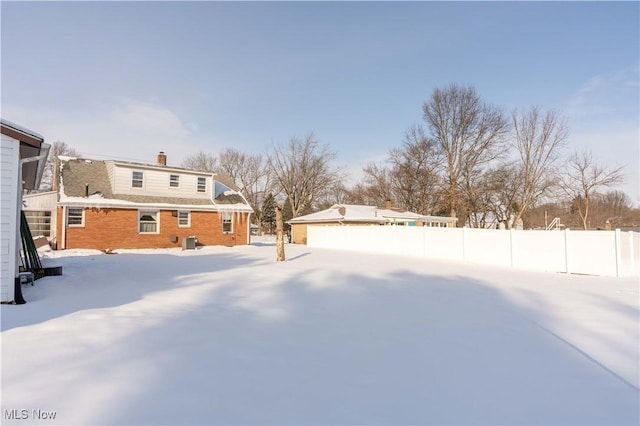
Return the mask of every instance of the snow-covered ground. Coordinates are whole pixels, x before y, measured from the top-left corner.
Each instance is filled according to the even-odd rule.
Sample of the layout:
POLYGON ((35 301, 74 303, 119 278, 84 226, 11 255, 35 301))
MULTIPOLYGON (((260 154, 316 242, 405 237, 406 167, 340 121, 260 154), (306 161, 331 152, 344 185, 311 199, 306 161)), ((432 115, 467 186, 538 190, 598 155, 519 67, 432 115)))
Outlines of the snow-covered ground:
POLYGON ((131 250, 112 255, 83 250, 48 253, 47 264, 62 264, 64 276, 39 279, 34 286, 23 286, 26 306, 2 305, 2 424, 572 424, 639 424, 639 288, 637 280, 529 272, 318 249, 286 244, 287 263, 275 263, 275 247, 269 240, 242 247, 207 247, 195 251, 167 250, 131 250), (55 419, 39 420, 33 416, 55 412, 55 419))

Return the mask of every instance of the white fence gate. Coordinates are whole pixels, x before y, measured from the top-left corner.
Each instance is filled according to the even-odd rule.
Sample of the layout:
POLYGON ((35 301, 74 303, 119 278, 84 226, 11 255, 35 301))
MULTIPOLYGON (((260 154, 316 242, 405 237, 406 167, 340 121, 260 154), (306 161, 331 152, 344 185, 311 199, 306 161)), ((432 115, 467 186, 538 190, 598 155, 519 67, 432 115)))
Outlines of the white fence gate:
POLYGON ((640 274, 640 233, 615 231, 578 231, 496 230, 464 228, 445 228, 394 226, 309 226, 307 232, 308 246, 313 247, 413 256, 426 258, 461 261, 534 270, 609 276, 630 276, 640 274))

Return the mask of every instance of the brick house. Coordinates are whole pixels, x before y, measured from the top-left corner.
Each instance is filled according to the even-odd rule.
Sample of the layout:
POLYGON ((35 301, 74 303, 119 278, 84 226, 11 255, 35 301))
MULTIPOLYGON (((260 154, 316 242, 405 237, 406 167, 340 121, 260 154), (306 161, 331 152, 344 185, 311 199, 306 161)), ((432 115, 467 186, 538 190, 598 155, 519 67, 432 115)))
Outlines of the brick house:
POLYGON ((56 175, 59 179, 53 184, 58 194, 55 240, 57 249, 86 248, 103 250, 129 248, 160 248, 181 247, 184 237, 195 237, 200 245, 249 245, 251 208, 227 175, 186 169, 166 165, 166 155, 162 152, 158 155, 156 164, 146 164, 109 160, 95 160, 60 157, 56 175))

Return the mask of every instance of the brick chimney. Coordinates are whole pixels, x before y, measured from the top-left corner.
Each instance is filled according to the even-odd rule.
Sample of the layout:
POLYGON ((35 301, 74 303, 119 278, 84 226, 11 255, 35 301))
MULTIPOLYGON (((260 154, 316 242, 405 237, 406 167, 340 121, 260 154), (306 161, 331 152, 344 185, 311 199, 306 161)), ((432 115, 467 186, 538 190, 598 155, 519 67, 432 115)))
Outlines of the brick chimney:
POLYGON ((392 208, 392 203, 390 199, 387 199, 385 203, 385 208, 389 209, 392 208))
POLYGON ((157 165, 162 166, 166 166, 166 162, 167 158, 164 152, 161 151, 157 156, 157 165))

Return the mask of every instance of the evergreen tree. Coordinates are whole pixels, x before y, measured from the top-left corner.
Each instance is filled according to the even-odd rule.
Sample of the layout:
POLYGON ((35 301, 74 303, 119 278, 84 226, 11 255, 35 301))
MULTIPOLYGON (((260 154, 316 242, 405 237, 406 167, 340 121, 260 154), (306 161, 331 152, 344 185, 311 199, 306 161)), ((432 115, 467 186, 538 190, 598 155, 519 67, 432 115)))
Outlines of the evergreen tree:
POLYGON ((262 230, 269 234, 273 234, 275 230, 276 226, 276 215, 275 211, 276 203, 275 199, 272 193, 269 193, 265 199, 262 208, 261 221, 260 225, 262 230))
MULTIPOLYGON (((282 211, 283 220, 284 224, 283 223, 283 228, 285 232, 290 232, 291 227, 287 222, 293 218, 294 217, 292 204, 289 198, 288 198, 284 201, 282 211)), ((307 214, 306 212, 303 214, 307 214)))

